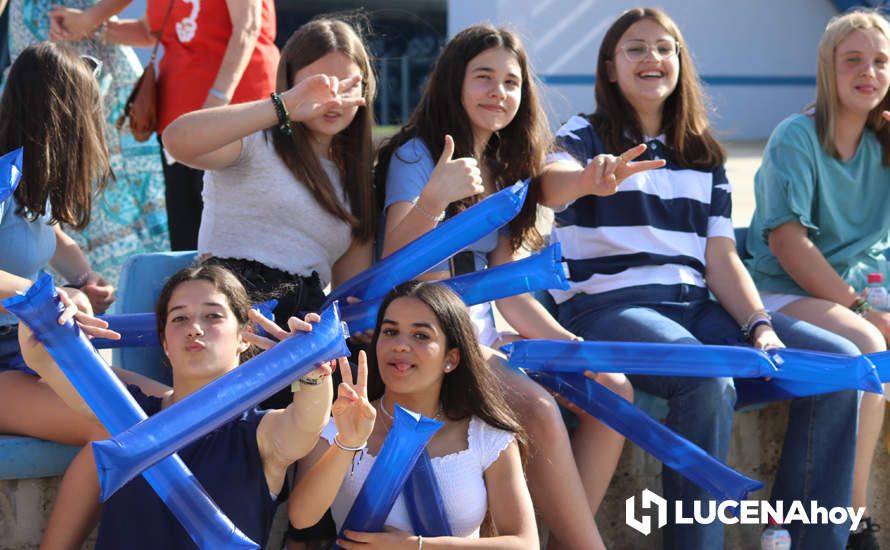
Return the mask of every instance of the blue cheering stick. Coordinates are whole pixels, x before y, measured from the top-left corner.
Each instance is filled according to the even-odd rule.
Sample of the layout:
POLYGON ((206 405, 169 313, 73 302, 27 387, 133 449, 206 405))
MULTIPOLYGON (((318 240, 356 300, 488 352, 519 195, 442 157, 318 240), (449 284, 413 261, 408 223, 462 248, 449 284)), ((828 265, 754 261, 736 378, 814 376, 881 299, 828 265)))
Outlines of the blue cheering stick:
POLYGON ((516 368, 533 369, 551 372, 582 373, 586 370, 641 375, 752 378, 765 378, 810 384, 825 385, 832 391, 843 389, 859 389, 881 394, 881 386, 875 366, 864 356, 851 356, 799 350, 778 349, 767 352, 748 347, 634 342, 591 342, 532 340, 519 340, 501 348, 509 355, 511 365, 516 368))
POLYGON ((426 445, 443 423, 409 412, 396 404, 394 415, 393 424, 367 477, 344 521, 339 536, 345 539, 344 532, 348 530, 363 532, 383 532, 384 523, 405 483, 426 445))
MULTIPOLYGON (((556 243, 546 248, 539 253, 518 261, 440 281, 437 283, 451 288, 460 296, 466 305, 470 306, 538 290, 560 289, 567 290, 569 286, 562 259, 560 244, 556 243)), ((379 307, 383 297, 348 305, 342 308, 342 318, 349 326, 351 332, 363 332, 374 328, 379 307)))
POLYGON ((428 452, 424 450, 420 455, 405 484, 402 491, 411 522, 414 534, 426 537, 452 536, 453 534, 445 509, 444 502, 428 452))
POLYGON ((585 371, 648 375, 714 377, 775 377, 778 370, 765 352, 751 348, 728 346, 708 346, 685 344, 670 344, 635 342, 588 342, 545 340, 519 340, 506 345, 501 349, 509 356, 509 363, 513 368, 532 369, 554 373, 570 373, 581 374, 585 371))
POLYGON ((4 202, 12 195, 19 184, 22 172, 23 149, 20 147, 0 157, 0 202, 4 202))
POLYGON ((737 410, 748 406, 811 396, 839 391, 837 386, 816 383, 791 380, 775 379, 769 380, 736 378, 734 382, 737 397, 735 406, 737 410))
MULTIPOLYGON (((96 349, 101 349, 141 347, 153 347, 160 346, 157 329, 156 317, 155 313, 127 313, 97 316, 108 323, 108 328, 120 334, 121 338, 116 340, 101 338, 95 338, 90 341, 96 349)), ((277 304, 277 300, 272 300, 260 303, 251 306, 268 319, 274 321, 273 309, 277 304)), ((267 332, 258 325, 254 328, 259 336, 268 336, 267 332)))
POLYGON ((879 394, 883 392, 877 369, 867 356, 851 356, 793 349, 775 349, 767 352, 778 369, 773 378, 783 380, 830 386, 835 391, 842 389, 857 389, 879 394))
POLYGON ((345 303, 347 297, 353 296, 365 300, 381 297, 394 287, 423 273, 449 257, 507 223, 517 215, 521 209, 528 191, 529 179, 498 192, 441 224, 437 227, 336 288, 326 299, 325 306, 337 300, 345 303))
POLYGON ((95 338, 90 341, 96 349, 126 348, 133 347, 151 347, 160 346, 156 323, 156 315, 152 313, 131 313, 127 314, 114 314, 97 316, 106 321, 109 329, 120 334, 121 338, 117 340, 102 338, 95 338))
MULTIPOLYGON (((146 415, 77 325, 71 319, 64 325, 58 325, 58 318, 64 308, 56 292, 52 277, 43 272, 25 294, 14 296, 3 301, 3 306, 29 327, 107 430, 114 435, 145 419, 146 415)), ((179 457, 173 454, 142 474, 146 480, 200 548, 211 549, 259 548, 256 544, 244 535, 217 507, 179 457)))
POLYGON ((596 382, 576 373, 557 373, 531 370, 526 373, 534 380, 557 393, 617 431, 657 458, 664 464, 698 485, 720 500, 744 501, 749 492, 763 488, 764 484, 739 473, 714 458, 702 449, 653 419, 635 406, 596 382))
POLYGON ((890 382, 890 351, 886 351, 882 352, 877 352, 864 355, 864 357, 868 358, 876 368, 879 378, 882 383, 890 382))
POLYGON ((101 489, 101 500, 105 500, 131 479, 147 468, 251 408, 289 384, 315 369, 321 363, 335 358, 350 355, 345 343, 346 335, 335 303, 321 313, 321 320, 313 325, 311 331, 297 334, 288 338, 144 421, 106 440, 92 443, 101 489))

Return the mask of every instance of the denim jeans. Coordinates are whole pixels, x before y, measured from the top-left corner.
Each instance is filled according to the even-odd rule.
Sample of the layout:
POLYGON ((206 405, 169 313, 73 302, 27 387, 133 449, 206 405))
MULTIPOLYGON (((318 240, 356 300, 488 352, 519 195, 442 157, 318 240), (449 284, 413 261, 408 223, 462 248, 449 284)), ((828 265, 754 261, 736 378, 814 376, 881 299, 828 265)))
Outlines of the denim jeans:
MULTIPOLYGON (((569 330, 589 340, 625 341, 698 344, 745 345, 738 325, 718 303, 710 299, 706 289, 689 285, 645 285, 593 295, 580 294, 559 306, 559 320, 569 330)), ((841 391, 835 393, 796 399, 791 402, 789 423, 772 498, 784 500, 786 508, 794 500, 818 500, 821 507, 850 506, 858 401, 857 391, 841 391)), ((668 400, 669 412, 666 422, 670 428, 698 445, 723 462, 728 454, 736 394, 732 378, 712 378, 629 376, 634 387, 668 400)), ((777 335, 790 347, 843 354, 858 355, 857 348, 849 341, 810 324, 775 313, 773 319, 777 335)), ((670 520, 664 531, 664 548, 669 549, 704 549, 724 548, 723 527, 718 521, 707 525, 675 525, 670 520)), ((848 530, 847 526, 787 525, 795 548, 843 548, 848 530)), ((713 497, 669 468, 663 468, 663 496, 670 501, 682 501, 684 510, 690 510, 695 499, 709 500, 713 497)))

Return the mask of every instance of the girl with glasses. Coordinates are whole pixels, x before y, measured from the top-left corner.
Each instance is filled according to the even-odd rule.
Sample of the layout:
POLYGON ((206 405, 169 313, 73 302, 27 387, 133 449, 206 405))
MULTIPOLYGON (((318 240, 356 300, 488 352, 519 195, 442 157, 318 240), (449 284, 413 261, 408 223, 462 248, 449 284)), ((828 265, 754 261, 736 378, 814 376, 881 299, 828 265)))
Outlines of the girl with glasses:
MULTIPOLYGON (((746 243, 753 256, 747 265, 768 307, 808 321, 851 339, 862 353, 885 351, 890 333, 890 314, 871 307, 863 290, 870 272, 890 276, 884 252, 890 245, 890 217, 886 216, 890 197, 890 128, 886 119, 890 105, 890 25, 881 13, 857 11, 830 20, 819 45, 815 108, 785 119, 774 131, 763 154, 763 162, 755 178, 756 208, 746 243)), ((865 392, 861 404, 853 488, 853 507, 866 507, 869 474, 884 415, 884 397, 865 392)), ((878 548, 874 533, 878 526, 867 516, 859 532, 850 536, 850 549, 878 548)))
MULTIPOLYGON (((636 8, 623 13, 604 34, 597 61, 595 114, 571 118, 556 134, 562 151, 551 156, 542 178, 543 203, 562 208, 554 234, 568 260, 572 283, 569 291, 551 291, 559 305, 559 318, 566 328, 588 340, 745 345, 766 349, 790 346, 852 354, 856 352, 851 343, 824 330, 775 313, 771 319, 736 252, 731 218, 731 189, 724 170, 725 152, 709 130, 705 101, 697 73, 677 25, 662 10, 636 8), (636 173, 635 157, 664 168, 636 173)), ((775 500, 818 499, 821 505, 845 506, 850 488, 857 392, 847 391, 792 401, 789 434, 773 490, 775 500), (825 480, 814 485, 803 482, 812 479, 825 480)), ((727 457, 735 397, 732 378, 629 376, 635 387, 669 400, 668 426, 723 461, 727 457)), ((669 522, 664 534, 665 548, 723 548, 723 525, 679 525, 669 522)), ((692 501, 713 498, 671 470, 663 470, 663 496, 692 510, 692 501)), ((842 546, 831 526, 810 526, 805 529, 792 525, 792 536, 806 548, 842 546)))

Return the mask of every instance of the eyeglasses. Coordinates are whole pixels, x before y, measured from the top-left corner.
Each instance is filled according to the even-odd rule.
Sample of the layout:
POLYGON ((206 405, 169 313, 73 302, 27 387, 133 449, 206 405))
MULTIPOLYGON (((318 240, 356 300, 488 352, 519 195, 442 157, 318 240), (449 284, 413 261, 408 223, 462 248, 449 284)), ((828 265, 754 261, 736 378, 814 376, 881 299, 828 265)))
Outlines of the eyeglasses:
POLYGON ((89 55, 84 54, 79 56, 86 64, 91 71, 94 78, 98 78, 101 72, 103 65, 102 61, 94 57, 89 55))
POLYGON ((628 61, 636 63, 644 60, 652 51, 655 55, 656 59, 666 59, 678 55, 680 48, 680 44, 675 40, 659 40, 654 45, 642 40, 630 40, 618 47, 623 51, 628 61))

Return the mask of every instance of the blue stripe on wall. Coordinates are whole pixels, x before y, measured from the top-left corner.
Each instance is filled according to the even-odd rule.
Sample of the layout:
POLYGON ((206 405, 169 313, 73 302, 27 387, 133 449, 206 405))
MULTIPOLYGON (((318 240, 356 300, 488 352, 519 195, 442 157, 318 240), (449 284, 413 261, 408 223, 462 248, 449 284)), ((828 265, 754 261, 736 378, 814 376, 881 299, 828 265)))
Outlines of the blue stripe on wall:
MULTIPOLYGON (((781 86, 814 87, 816 83, 816 76, 778 76, 756 75, 705 75, 700 78, 707 84, 714 86, 745 86, 766 87, 781 86)), ((543 83, 554 85, 569 85, 592 86, 595 81, 595 74, 546 74, 539 76, 543 83)))

